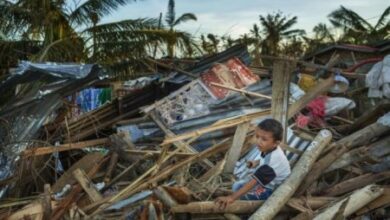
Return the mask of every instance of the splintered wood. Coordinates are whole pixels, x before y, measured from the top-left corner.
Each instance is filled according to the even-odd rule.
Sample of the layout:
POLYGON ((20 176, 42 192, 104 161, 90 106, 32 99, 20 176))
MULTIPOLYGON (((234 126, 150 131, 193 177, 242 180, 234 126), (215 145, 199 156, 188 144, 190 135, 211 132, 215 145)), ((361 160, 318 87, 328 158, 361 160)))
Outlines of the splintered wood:
MULTIPOLYGON (((342 94, 329 94, 330 89, 339 83, 340 73, 350 79, 361 77, 332 67, 338 63, 340 56, 335 53, 325 66, 294 59, 266 56, 260 57, 273 61, 272 67, 246 67, 240 59, 226 54, 218 54, 201 62, 191 61, 196 71, 168 64, 164 61, 148 60, 161 68, 175 69, 176 73, 159 80, 153 80, 149 86, 132 89, 129 93, 77 118, 68 118, 68 114, 58 114, 57 119, 40 129, 33 144, 29 144, 13 162, 4 156, 1 161, 7 174, 1 181, 0 219, 140 219, 144 220, 181 219, 293 219, 297 220, 318 219, 361 219, 369 218, 384 219, 389 216, 390 196, 390 137, 389 117, 390 103, 384 99, 375 107, 362 107, 359 100, 351 100, 360 111, 344 107, 340 111, 330 114, 327 107, 334 111, 340 107, 326 102, 332 98, 350 99, 349 91, 342 94), (235 200, 223 207, 215 202, 217 198, 227 199, 233 192, 233 184, 249 182, 260 166, 264 165, 264 158, 256 144, 261 143, 254 134, 257 124, 266 118, 274 118, 282 124, 284 131, 283 141, 279 146, 285 153, 291 168, 291 174, 275 188, 270 196, 264 201, 235 200), (294 84, 300 73, 312 76, 311 88, 294 84), (301 86, 306 92, 298 91, 299 99, 290 91, 301 86), (299 119, 317 122, 305 125, 299 119), (176 78, 178 74, 184 74, 186 79, 176 78), (261 72, 261 79, 251 69, 261 72)), ((367 96, 365 89, 354 88, 353 93, 358 89, 360 97, 367 96)), ((9 149, 6 143, 3 148, 6 156, 9 149)), ((349 85, 353 87, 360 83, 351 81, 349 85)), ((236 49, 230 52, 236 55, 241 54, 236 49)))

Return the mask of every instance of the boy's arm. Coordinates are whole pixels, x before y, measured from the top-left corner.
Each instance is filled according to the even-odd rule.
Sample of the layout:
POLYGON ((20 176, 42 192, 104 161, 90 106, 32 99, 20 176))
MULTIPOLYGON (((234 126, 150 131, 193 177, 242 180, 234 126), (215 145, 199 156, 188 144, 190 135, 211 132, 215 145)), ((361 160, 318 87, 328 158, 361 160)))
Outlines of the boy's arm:
POLYGON ((220 209, 225 209, 228 204, 232 203, 236 200, 240 198, 241 196, 245 194, 258 184, 256 180, 252 178, 252 179, 236 192, 235 191, 232 195, 223 197, 218 197, 215 202, 218 204, 220 209))

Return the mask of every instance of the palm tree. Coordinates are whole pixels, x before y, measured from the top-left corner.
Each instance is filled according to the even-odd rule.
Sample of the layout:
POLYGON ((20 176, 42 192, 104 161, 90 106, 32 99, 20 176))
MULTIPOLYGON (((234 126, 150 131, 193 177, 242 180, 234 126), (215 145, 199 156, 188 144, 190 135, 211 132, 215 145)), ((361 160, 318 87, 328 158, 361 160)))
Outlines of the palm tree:
POLYGON ((263 28, 263 32, 265 36, 262 47, 262 52, 266 54, 273 55, 277 55, 280 50, 280 44, 283 39, 290 39, 294 36, 301 36, 305 34, 305 31, 300 29, 291 29, 297 22, 297 17, 295 16, 291 18, 284 16, 280 11, 275 14, 269 14, 265 17, 260 14, 260 23, 263 28))
POLYGON ((263 65, 262 61, 260 57, 260 51, 262 40, 260 32, 260 28, 256 25, 258 24, 254 24, 252 29, 250 31, 251 34, 254 42, 254 46, 253 55, 254 59, 253 64, 256 65, 263 65))
POLYGON ((208 55, 214 54, 213 47, 212 43, 209 42, 203 34, 201 36, 201 47, 204 53, 206 53, 208 55))
POLYGON ((314 36, 311 38, 307 37, 303 37, 306 47, 306 53, 311 53, 325 47, 335 43, 339 41, 339 40, 336 36, 327 25, 323 23, 318 23, 313 29, 314 36))
MULTIPOLYGON (((170 31, 173 35, 167 43, 167 49, 169 58, 174 56, 175 49, 175 45, 178 43, 178 39, 174 36, 175 32, 174 28, 181 23, 186 22, 192 20, 196 21, 197 17, 192 13, 186 13, 182 14, 179 18, 176 19, 175 6, 175 1, 173 0, 169 0, 168 5, 168 10, 165 16, 165 20, 167 25, 168 26, 170 31)), ((184 43, 184 47, 185 46, 190 48, 188 49, 193 49, 191 46, 191 41, 189 38, 181 42, 184 43), (187 45, 185 45, 186 43, 190 43, 187 45)))
MULTIPOLYGON (((30 45, 34 42, 33 46, 39 49, 30 54, 26 54, 22 51, 22 57, 37 61, 76 62, 96 62, 105 66, 119 74, 131 74, 142 65, 142 58, 148 55, 156 43, 163 45, 173 37, 179 39, 188 39, 188 34, 181 32, 170 33, 163 29, 159 29, 157 19, 131 19, 103 24, 98 24, 102 17, 110 14, 119 7, 129 3, 134 0, 87 0, 73 9, 69 8, 71 0, 19 0, 15 1, 5 0, 0 5, 0 30, 12 40, 0 42, 0 50, 8 49, 18 41, 31 42, 24 45, 30 45)), ((7 61, 10 57, 6 57, 4 53, 0 53, 0 63, 15 63, 15 61, 7 61)))
POLYGON ((341 5, 340 8, 334 11, 328 15, 330 21, 336 28, 340 28, 344 31, 344 35, 343 40, 349 42, 357 44, 372 43, 388 38, 390 27, 390 22, 388 18, 390 14, 390 6, 386 8, 378 20, 375 25, 370 24, 368 21, 352 10, 348 9, 341 5))
POLYGON ((326 43, 330 42, 334 43, 335 41, 334 33, 333 35, 330 30, 327 26, 327 25, 323 23, 318 23, 313 29, 314 34, 314 39, 315 39, 322 42, 326 43))

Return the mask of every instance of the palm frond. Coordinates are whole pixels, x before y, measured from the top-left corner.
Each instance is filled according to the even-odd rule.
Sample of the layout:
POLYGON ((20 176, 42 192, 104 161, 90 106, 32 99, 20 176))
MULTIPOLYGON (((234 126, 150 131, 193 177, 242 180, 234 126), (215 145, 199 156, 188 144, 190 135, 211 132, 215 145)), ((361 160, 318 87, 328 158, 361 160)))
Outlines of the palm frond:
POLYGON ((342 6, 340 8, 334 11, 328 15, 330 22, 336 27, 342 28, 346 30, 348 29, 352 29, 352 30, 364 32, 365 31, 369 31, 373 29, 372 25, 365 20, 355 12, 342 6))
POLYGON ((374 28, 376 30, 377 30, 382 27, 387 26, 389 26, 390 25, 390 21, 386 18, 390 15, 390 6, 385 9, 385 10, 382 14, 374 28))
POLYGON ((197 17, 192 13, 184 13, 186 14, 182 14, 174 23, 173 26, 176 26, 183 22, 186 22, 191 20, 196 21, 197 21, 197 17))
POLYGON ((174 0, 169 0, 168 5, 168 7, 167 12, 165 16, 165 20, 169 27, 172 28, 173 28, 175 21, 175 4, 174 0))
POLYGON ((284 31, 291 28, 291 27, 297 23, 297 17, 295 16, 285 22, 281 24, 280 29, 280 31, 284 31))
POLYGON ((78 7, 69 15, 70 19, 70 21, 75 22, 79 25, 83 24, 86 25, 90 24, 92 14, 93 15, 95 15, 99 17, 103 17, 103 16, 111 14, 113 11, 119 8, 119 6, 123 6, 131 2, 135 1, 136 0, 88 0, 82 4, 78 7))
POLYGON ((139 19, 132 19, 124 20, 117 22, 106 23, 98 25, 97 26, 85 29, 83 32, 96 33, 100 34, 101 33, 106 33, 125 30, 127 31, 145 29, 150 29, 157 28, 158 26, 158 20, 153 18, 141 18, 139 19))

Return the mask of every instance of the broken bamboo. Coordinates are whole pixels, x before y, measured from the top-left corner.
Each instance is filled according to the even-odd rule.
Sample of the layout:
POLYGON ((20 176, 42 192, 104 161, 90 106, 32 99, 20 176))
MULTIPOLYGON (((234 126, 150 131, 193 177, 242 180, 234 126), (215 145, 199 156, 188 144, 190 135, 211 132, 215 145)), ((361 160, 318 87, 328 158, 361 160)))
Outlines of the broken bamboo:
POLYGON ((347 217, 378 197, 383 193, 383 188, 376 185, 369 185, 365 187, 356 191, 348 197, 342 200, 320 212, 314 217, 314 220, 324 220, 329 219, 329 220, 333 219, 336 214, 342 206, 344 202, 348 202, 347 203, 344 210, 341 215, 345 218, 347 217))

